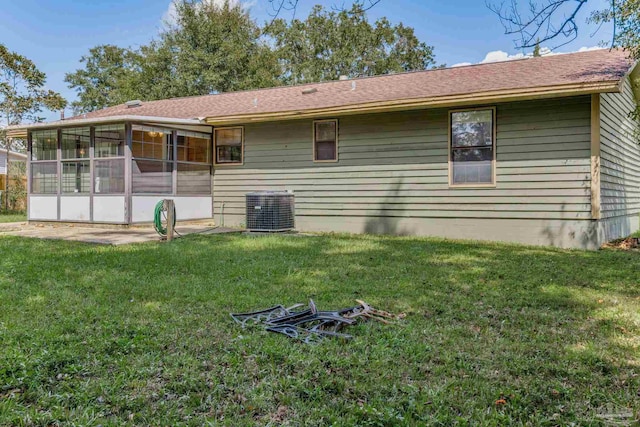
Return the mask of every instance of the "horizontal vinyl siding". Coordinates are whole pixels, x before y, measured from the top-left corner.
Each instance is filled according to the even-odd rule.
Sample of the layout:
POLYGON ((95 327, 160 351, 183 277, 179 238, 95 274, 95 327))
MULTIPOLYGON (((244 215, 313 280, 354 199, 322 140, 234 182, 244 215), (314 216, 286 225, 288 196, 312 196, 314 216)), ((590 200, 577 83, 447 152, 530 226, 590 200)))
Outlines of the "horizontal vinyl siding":
POLYGON ((640 146, 637 141, 637 126, 634 120, 629 117, 629 113, 635 110, 636 106, 629 79, 625 79, 623 86, 623 91, 619 94, 602 94, 600 103, 601 143, 601 206, 602 218, 607 219, 640 214, 640 146))
POLYGON ((352 218, 371 218, 372 222, 381 217, 410 218, 501 218, 547 220, 565 219, 590 220, 590 97, 573 98, 497 105, 497 180, 495 188, 450 188, 448 184, 448 110, 444 109, 343 117, 339 119, 339 161, 335 163, 312 163, 312 120, 245 125, 245 165, 217 167, 214 174, 214 200, 217 213, 224 201, 224 214, 238 223, 244 222, 246 192, 260 190, 290 190, 296 192, 296 217, 329 221, 328 216, 342 222, 352 218))

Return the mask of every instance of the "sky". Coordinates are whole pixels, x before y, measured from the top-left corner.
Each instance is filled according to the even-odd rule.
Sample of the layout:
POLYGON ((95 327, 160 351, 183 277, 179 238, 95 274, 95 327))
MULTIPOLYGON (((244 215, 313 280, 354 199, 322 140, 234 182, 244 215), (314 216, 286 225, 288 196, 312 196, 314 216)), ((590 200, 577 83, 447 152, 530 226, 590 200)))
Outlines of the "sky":
MULTIPOLYGON (((64 81, 64 75, 81 67, 79 60, 92 47, 102 44, 113 44, 125 47, 139 47, 157 36, 163 25, 163 20, 170 16, 170 0, 0 0, 0 41, 10 49, 31 59, 47 76, 47 88, 57 91, 70 101, 75 100, 75 93, 64 81)), ((401 23, 413 27, 419 39, 434 47, 437 64, 452 65, 481 62, 486 59, 504 59, 524 53, 515 48, 514 36, 504 35, 504 29, 495 14, 488 9, 484 0, 382 0, 368 12, 371 20, 385 16, 393 23, 401 23)), ((577 19, 580 29, 578 38, 557 51, 568 52, 593 47, 611 38, 611 28, 607 26, 598 29, 586 23, 589 13, 586 9, 577 19)), ((251 0, 245 4, 253 17, 261 23, 270 20, 269 0, 251 0)), ((304 18, 315 3, 330 7, 343 4, 343 0, 300 0, 295 17, 304 18)), ((589 0, 589 10, 605 7, 608 0, 589 0)), ((58 119, 58 113, 43 113, 47 120, 58 119)), ((286 12, 282 17, 291 19, 291 12, 286 12)))

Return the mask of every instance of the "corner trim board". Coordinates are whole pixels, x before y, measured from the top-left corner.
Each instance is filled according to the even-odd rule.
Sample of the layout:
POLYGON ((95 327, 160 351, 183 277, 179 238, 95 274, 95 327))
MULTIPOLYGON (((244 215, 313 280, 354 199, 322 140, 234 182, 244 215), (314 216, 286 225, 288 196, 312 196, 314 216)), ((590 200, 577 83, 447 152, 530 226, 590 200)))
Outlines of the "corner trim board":
POLYGON ((600 175, 601 171, 600 140, 600 94, 592 94, 591 101, 591 143, 590 147, 591 155, 591 213, 592 219, 597 220, 601 218, 601 182, 600 175))

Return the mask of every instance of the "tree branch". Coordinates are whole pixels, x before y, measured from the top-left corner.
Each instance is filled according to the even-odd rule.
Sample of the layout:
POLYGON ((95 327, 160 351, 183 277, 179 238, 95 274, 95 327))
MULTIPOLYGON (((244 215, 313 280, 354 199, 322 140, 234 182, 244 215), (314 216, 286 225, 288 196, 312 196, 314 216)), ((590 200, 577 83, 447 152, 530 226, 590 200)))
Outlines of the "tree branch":
POLYGON ((562 37, 565 41, 555 46, 554 49, 569 43, 578 37, 578 25, 576 21, 578 15, 581 10, 587 4, 588 0, 545 0, 541 2, 533 0, 529 1, 527 14, 523 16, 516 0, 510 0, 510 4, 506 7, 504 2, 499 5, 493 4, 487 4, 488 8, 498 15, 507 35, 518 35, 520 39, 515 41, 516 47, 521 49, 532 48, 538 43, 542 43, 562 37))

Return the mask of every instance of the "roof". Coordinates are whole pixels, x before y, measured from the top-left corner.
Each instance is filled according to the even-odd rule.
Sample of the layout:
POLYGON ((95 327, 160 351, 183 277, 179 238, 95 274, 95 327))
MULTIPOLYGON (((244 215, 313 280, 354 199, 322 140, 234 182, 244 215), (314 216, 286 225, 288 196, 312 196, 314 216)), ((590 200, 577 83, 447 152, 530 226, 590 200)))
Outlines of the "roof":
POLYGON ((147 101, 136 107, 128 107, 122 104, 67 119, 64 124, 70 124, 79 119, 94 120, 109 117, 153 117, 158 118, 197 119, 200 123, 217 124, 310 117, 443 106, 467 105, 493 102, 619 91, 621 81, 633 65, 626 53, 620 50, 601 50, 547 56, 495 63, 491 63, 328 82, 153 101, 147 101))
POLYGON ((8 151, 7 149, 1 148, 0 149, 0 153, 5 154, 9 153, 9 158, 25 159, 26 160, 27 159, 27 155, 25 154, 13 151, 8 151))

